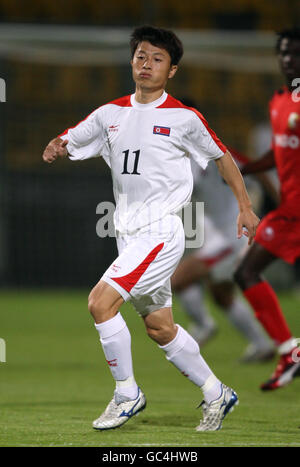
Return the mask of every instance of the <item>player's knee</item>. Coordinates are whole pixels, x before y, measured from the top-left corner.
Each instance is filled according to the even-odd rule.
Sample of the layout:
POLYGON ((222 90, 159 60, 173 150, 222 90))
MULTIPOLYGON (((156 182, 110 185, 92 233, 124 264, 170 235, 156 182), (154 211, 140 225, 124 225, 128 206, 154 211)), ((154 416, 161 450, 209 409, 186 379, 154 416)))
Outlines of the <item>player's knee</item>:
POLYGON ((243 282, 244 272, 242 266, 240 265, 236 270, 234 273, 233 277, 235 282, 236 282, 239 287, 243 289, 243 282))
POLYGON ((232 303, 232 297, 224 294, 215 293, 213 296, 215 303, 223 310, 225 311, 229 308, 232 303))
POLYGON ((92 293, 91 292, 88 298, 88 309, 91 314, 94 315, 97 306, 97 302, 94 298, 92 293))
POLYGON ((255 274, 248 268, 241 264, 237 269, 234 274, 234 279, 235 281, 242 290, 246 289, 255 279, 255 274))
POLYGON ((211 290, 213 298, 216 304, 220 307, 225 311, 231 306, 233 300, 234 292, 234 284, 230 281, 224 281, 219 283, 211 285, 211 290))
POLYGON ((88 298, 88 309, 94 318, 104 316, 107 312, 108 311, 101 297, 98 293, 96 297, 96 295, 92 290, 88 298))

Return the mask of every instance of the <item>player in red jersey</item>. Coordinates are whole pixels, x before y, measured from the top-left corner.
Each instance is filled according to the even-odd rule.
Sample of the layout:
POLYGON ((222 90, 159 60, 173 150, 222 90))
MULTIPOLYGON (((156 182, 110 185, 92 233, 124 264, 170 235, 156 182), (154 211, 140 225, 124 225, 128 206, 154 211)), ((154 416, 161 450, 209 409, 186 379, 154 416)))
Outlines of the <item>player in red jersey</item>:
POLYGON ((244 166, 241 171, 244 175, 270 169, 276 166, 281 186, 281 200, 278 208, 270 212, 261 222, 256 232, 255 241, 236 272, 235 277, 245 296, 254 309, 255 314, 277 346, 280 358, 277 367, 269 380, 261 385, 261 390, 274 390, 291 382, 295 376, 300 375, 300 351, 284 317, 277 298, 269 283, 261 276, 263 270, 279 257, 292 265, 300 255, 300 100, 295 87, 295 78, 300 77, 300 27, 279 32, 276 48, 281 69, 286 79, 287 85, 276 92, 270 102, 270 117, 272 129, 272 147, 260 160, 252 162, 244 166))

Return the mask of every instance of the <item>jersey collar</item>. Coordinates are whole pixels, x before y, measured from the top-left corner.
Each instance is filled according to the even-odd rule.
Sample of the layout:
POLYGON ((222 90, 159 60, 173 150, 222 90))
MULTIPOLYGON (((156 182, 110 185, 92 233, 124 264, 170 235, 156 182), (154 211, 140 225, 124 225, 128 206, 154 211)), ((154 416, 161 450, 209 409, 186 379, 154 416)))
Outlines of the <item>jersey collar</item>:
POLYGON ((135 100, 135 94, 132 94, 130 99, 132 107, 133 107, 139 110, 148 110, 153 108, 158 107, 164 103, 168 96, 168 94, 164 91, 163 93, 158 99, 147 104, 143 104, 139 103, 135 100))

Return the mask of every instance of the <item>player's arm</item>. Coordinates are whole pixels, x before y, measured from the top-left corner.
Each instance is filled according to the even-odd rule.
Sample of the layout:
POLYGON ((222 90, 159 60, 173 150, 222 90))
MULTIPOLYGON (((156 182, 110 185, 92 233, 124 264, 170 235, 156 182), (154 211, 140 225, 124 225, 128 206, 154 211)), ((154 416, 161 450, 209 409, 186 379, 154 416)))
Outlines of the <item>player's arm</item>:
POLYGON ((64 157, 68 155, 68 152, 66 146, 68 144, 68 140, 66 139, 64 140, 59 137, 57 137, 50 141, 46 148, 45 149, 43 155, 43 160, 47 163, 51 163, 55 161, 58 157, 64 157))
POLYGON ((50 141, 43 154, 43 160, 48 163, 51 163, 60 157, 68 156, 72 160, 82 160, 97 157, 101 154, 101 150, 105 144, 107 136, 103 122, 103 109, 105 106, 94 111, 74 127, 70 128, 56 138, 50 141))
POLYGON ((244 165, 241 169, 241 174, 243 175, 254 174, 252 173, 262 172, 273 168, 276 167, 273 149, 269 149, 260 159, 251 161, 244 165))
POLYGON ((232 190, 237 200, 239 207, 239 214, 237 220, 238 238, 241 238, 244 233, 249 239, 248 244, 250 245, 254 238, 259 221, 259 219, 252 210, 252 205, 244 183, 244 181, 240 171, 234 161, 228 150, 221 158, 215 160, 220 174, 232 190), (244 227, 248 232, 243 231, 244 227))

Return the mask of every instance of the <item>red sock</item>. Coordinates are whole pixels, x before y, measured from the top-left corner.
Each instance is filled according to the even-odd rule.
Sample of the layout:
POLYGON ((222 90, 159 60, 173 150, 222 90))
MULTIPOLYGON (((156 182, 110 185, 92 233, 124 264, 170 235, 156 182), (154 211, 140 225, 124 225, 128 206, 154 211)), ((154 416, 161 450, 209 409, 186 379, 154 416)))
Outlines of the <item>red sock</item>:
POLYGON ((255 315, 269 335, 274 340, 276 345, 279 345, 292 337, 286 321, 281 310, 279 302, 275 293, 267 281, 263 281, 243 291, 244 295, 255 311, 255 315))

